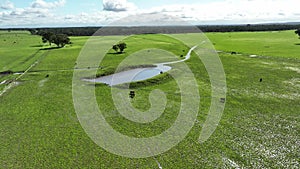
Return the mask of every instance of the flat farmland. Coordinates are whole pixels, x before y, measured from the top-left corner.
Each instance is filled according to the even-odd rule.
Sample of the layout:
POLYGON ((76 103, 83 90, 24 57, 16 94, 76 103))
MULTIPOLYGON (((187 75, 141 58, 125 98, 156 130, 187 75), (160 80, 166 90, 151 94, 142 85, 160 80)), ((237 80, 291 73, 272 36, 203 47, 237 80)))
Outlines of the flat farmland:
MULTIPOLYGON (((109 50, 101 64, 98 68, 78 67, 77 58, 89 37, 71 37, 72 44, 62 48, 56 49, 42 43, 41 37, 20 31, 0 31, 0 72, 11 70, 14 74, 0 75, 0 90, 3 91, 0 97, 0 168, 160 168, 227 168, 299 168, 300 144, 299 116, 300 104, 300 41, 293 31, 265 32, 206 33, 206 35, 217 50, 226 74, 227 94, 225 109, 219 125, 211 137, 205 143, 199 143, 198 138, 206 118, 211 99, 211 86, 209 77, 204 65, 194 52, 186 63, 194 74, 198 85, 201 99, 197 121, 187 137, 172 149, 158 156, 141 159, 133 159, 119 156, 109 153, 92 141, 83 129, 77 117, 74 107, 72 95, 72 81, 74 69, 97 69, 97 76, 112 74, 120 63, 136 51, 151 48, 158 48, 172 53, 178 58, 164 57, 158 58, 163 62, 179 60, 181 55, 185 55, 189 48, 181 42, 167 35, 158 34, 136 35, 122 39, 127 45, 125 53, 116 55, 113 50, 109 50), (12 85, 6 81, 13 81, 19 83, 12 85)), ((150 108, 149 95, 154 89, 159 89, 165 93, 168 101, 166 110, 159 119, 149 124, 137 124, 126 119, 119 114, 111 97, 111 87, 101 84, 94 86, 98 104, 104 111, 105 120, 116 130, 129 136, 136 137, 148 137, 159 134, 170 127, 177 118, 181 100, 175 80, 165 73, 151 79, 131 84, 130 88, 136 91, 137 95, 132 101, 132 105, 143 111, 150 108)), ((179 34, 174 36, 194 39, 194 34, 179 34)), ((100 42, 102 37, 97 37, 100 42)), ((139 66, 135 64, 130 66, 139 66)))

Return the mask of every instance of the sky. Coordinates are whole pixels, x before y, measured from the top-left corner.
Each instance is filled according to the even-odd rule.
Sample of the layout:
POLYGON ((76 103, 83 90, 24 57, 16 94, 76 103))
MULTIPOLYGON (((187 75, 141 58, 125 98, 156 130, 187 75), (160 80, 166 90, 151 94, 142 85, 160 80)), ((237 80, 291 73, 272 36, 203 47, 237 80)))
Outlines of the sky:
MULTIPOLYGON (((144 16, 140 14, 154 14, 175 17, 189 24, 197 25, 212 24, 244 24, 288 22, 300 22, 299 0, 0 0, 0 28, 15 27, 46 27, 89 26, 105 26, 127 17, 134 16, 144 16)), ((138 24, 138 21, 133 21, 138 24)))

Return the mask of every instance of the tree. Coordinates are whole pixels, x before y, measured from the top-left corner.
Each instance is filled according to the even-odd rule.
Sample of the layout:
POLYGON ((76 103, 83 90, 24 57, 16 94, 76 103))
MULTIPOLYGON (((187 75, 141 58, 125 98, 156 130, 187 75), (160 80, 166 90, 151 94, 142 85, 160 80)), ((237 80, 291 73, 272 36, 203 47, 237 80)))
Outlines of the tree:
POLYGON ((42 39, 43 43, 45 43, 49 42, 50 47, 52 42, 53 42, 54 36, 55 34, 51 32, 42 32, 41 35, 42 35, 42 39))
POLYGON ((58 46, 59 47, 64 47, 65 45, 70 43, 70 40, 67 35, 63 34, 58 34, 54 36, 52 40, 52 42, 58 46))
POLYGON ((63 34, 55 34, 51 32, 44 32, 40 35, 42 35, 42 39, 43 43, 45 43, 49 42, 50 47, 52 43, 56 44, 58 48, 59 47, 63 47, 67 44, 70 44, 71 43, 69 37, 67 35, 63 34))
POLYGON ((113 45, 112 49, 113 49, 117 52, 118 52, 118 48, 119 49, 117 45, 113 45))
POLYGON ((118 53, 123 53, 124 51, 127 47, 126 43, 122 42, 119 43, 115 45, 113 45, 112 49, 113 49, 118 53))
POLYGON ((295 31, 296 35, 297 33, 300 39, 300 28, 299 28, 295 31))
POLYGON ((126 43, 122 42, 123 43, 119 43, 118 46, 120 50, 120 53, 124 53, 123 52, 127 47, 126 43))

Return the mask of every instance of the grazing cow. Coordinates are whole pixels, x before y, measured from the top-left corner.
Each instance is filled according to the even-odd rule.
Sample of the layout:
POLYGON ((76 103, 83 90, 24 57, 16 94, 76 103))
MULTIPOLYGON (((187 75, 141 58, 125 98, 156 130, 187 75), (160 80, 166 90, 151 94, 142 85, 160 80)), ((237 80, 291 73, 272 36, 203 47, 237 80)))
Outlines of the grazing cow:
POLYGON ((129 95, 132 100, 135 96, 135 91, 130 91, 129 95))
POLYGON ((225 103, 226 99, 224 98, 220 98, 220 102, 223 103, 225 103))

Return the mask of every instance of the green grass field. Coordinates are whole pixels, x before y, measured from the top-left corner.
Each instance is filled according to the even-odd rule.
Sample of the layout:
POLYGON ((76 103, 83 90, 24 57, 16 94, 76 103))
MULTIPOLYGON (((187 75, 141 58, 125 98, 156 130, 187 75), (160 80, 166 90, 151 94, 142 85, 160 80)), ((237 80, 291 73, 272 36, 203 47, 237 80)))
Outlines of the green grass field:
MULTIPOLYGON (((61 49, 46 50, 49 46, 43 46, 40 37, 31 35, 26 32, 0 32, 0 71, 11 70, 15 72, 22 72, 34 65, 27 73, 18 80, 20 84, 6 91, 0 98, 0 168, 130 168, 158 168, 158 163, 164 168, 299 168, 300 111, 300 41, 292 31, 280 32, 224 33, 208 33, 207 35, 218 51, 223 64, 226 75, 228 89, 226 107, 219 126, 209 140, 202 144, 197 141, 210 104, 210 82, 204 66, 198 58, 193 54, 190 60, 186 62, 195 75, 201 96, 200 109, 197 122, 185 140, 169 151, 158 156, 144 159, 133 159, 117 156, 109 153, 94 143, 83 130, 77 118, 74 108, 72 96, 72 86, 73 70, 76 65, 76 60, 83 46, 89 37, 70 37, 73 44, 61 49), (230 55, 233 51, 239 54, 230 55)), ((106 120, 117 130, 130 136, 139 137, 149 137, 160 133, 172 125, 177 116, 180 104, 180 96, 175 92, 178 88, 174 80, 166 75, 162 75, 157 77, 131 86, 138 94, 133 101, 133 105, 142 110, 149 109, 148 94, 155 89, 160 89, 167 93, 168 105, 166 110, 160 119, 152 123, 142 125, 131 122, 122 117, 117 111, 110 96, 110 87, 103 85, 96 85, 96 93, 99 106, 105 111, 106 120)), ((124 40, 128 46, 125 54, 118 55, 108 54, 100 66, 104 68, 98 70, 98 74, 107 74, 113 72, 118 64, 129 55, 144 48, 161 48, 172 52, 178 57, 188 50, 182 43, 164 35, 136 35, 124 40)), ((0 76, 0 83, 5 80, 13 80, 21 75, 15 74, 7 76, 0 76)), ((175 58, 163 57, 161 61, 169 61, 175 58)), ((193 38, 193 34, 178 35, 193 38)), ((6 85, 0 84, 0 89, 4 90, 6 85)))
POLYGON ((218 33, 211 33, 207 34, 208 37, 215 46, 217 50, 229 52, 239 52, 243 54, 250 54, 275 57, 295 58, 299 58, 299 49, 300 43, 298 38, 297 40, 297 35, 292 31, 277 31, 271 32, 258 32, 252 33, 252 32, 218 33))

